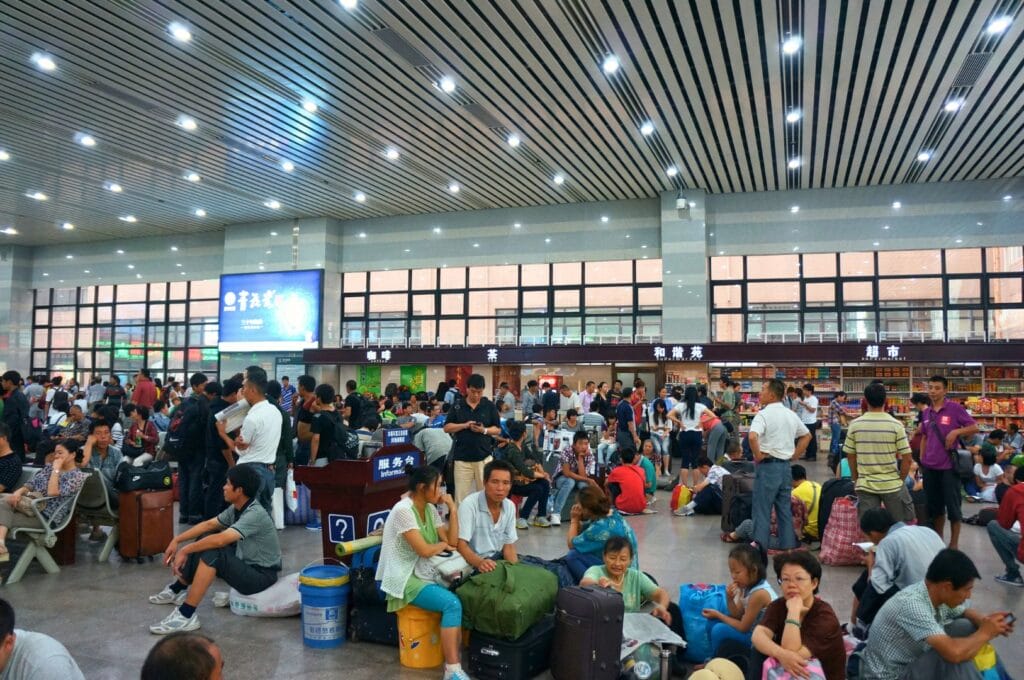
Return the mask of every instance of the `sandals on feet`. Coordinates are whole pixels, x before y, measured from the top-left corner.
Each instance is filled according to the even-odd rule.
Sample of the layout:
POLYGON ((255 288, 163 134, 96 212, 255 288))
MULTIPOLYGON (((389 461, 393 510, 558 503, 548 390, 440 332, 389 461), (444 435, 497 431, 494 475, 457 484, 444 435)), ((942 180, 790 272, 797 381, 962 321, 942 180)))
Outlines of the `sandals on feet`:
POLYGON ((723 532, 720 536, 720 541, 728 543, 737 543, 738 539, 732 537, 731 532, 723 532))

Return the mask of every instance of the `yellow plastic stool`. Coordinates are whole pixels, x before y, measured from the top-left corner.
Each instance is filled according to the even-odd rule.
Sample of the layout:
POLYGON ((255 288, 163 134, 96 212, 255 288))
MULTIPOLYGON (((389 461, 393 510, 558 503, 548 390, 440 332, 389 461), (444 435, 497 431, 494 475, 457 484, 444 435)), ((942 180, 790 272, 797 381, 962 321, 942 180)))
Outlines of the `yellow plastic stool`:
POLYGON ((433 668, 440 666, 444 659, 440 642, 441 616, 440 612, 431 612, 412 605, 407 605, 397 611, 399 639, 400 661, 402 666, 418 669, 433 668))

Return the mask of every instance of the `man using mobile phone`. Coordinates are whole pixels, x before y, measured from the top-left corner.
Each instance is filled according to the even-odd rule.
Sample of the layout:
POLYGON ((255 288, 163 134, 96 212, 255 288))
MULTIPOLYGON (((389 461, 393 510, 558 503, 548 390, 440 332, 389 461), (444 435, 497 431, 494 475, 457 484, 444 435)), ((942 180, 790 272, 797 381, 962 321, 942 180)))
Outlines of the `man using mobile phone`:
POLYGON ((494 444, 493 437, 501 434, 498 411, 492 402, 484 396, 485 382, 483 375, 473 373, 468 379, 466 397, 452 405, 443 429, 454 437, 453 451, 454 461, 454 499, 458 505, 472 492, 484 490, 484 467, 491 461, 494 444))

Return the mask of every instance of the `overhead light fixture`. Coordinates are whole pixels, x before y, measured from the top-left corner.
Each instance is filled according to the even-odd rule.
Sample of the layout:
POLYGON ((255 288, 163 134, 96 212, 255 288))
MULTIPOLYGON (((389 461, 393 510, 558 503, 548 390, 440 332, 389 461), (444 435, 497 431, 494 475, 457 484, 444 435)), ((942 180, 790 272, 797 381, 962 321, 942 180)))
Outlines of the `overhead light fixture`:
POLYGON ((979 221, 975 223, 978 225, 976 226, 983 226, 983 222, 979 221))
POLYGON ((609 218, 607 215, 603 215, 600 219, 602 223, 607 223, 609 222, 609 218))
POLYGON ((795 123, 800 121, 802 117, 802 113, 800 109, 793 109, 787 113, 785 118, 787 123, 795 123))
POLYGON ((278 232, 274 231, 270 231, 270 236, 274 237, 278 236, 278 232))
POLYGON ((947 102, 943 108, 945 112, 952 113, 956 113, 964 106, 965 102, 964 98, 957 98, 947 102))
POLYGON ((606 56, 602 63, 602 70, 607 75, 612 75, 620 68, 620 62, 617 56, 612 54, 606 56))
POLYGON ((892 208, 897 210, 901 208, 902 206, 901 202, 899 201, 894 201, 892 204, 892 208))
POLYGON ((678 173, 678 169, 674 164, 665 169, 666 175, 670 178, 674 178, 678 173))
POLYGON ((642 249, 646 249, 648 247, 647 244, 642 244, 641 247, 642 249))
POLYGON ((349 11, 353 11, 357 8, 358 4, 358 0, 338 0, 341 7, 349 11))
POLYGON ((793 158, 788 161, 787 165, 788 169, 793 170, 798 169, 802 164, 801 158, 793 158))
POLYGON ((97 142, 95 138, 88 134, 78 133, 75 138, 78 143, 83 146, 88 147, 92 147, 96 146, 97 142))
POLYGON ((955 243, 960 244, 964 241, 963 240, 962 238, 957 238, 955 241, 955 243))
POLYGON ((1003 196, 1002 200, 1007 202, 1012 200, 1012 195, 1011 195, 1008 194, 1003 196))
POLYGON ((475 248, 479 248, 480 246, 480 244, 478 243, 474 243, 471 245, 475 248))
POLYGON ((514 228, 518 229, 522 227, 521 223, 517 222, 513 224, 514 228))
POLYGON ((448 189, 449 193, 456 194, 460 192, 461 186, 457 183, 454 182, 449 184, 448 189))
POLYGON ((799 205, 794 205, 790 207, 790 212, 794 214, 798 213, 800 209, 799 205))
POLYGON ((114 182, 109 182, 105 184, 105 188, 113 193, 120 193, 123 191, 123 187, 119 184, 114 182))
POLYGON ((565 180, 564 176, 560 173, 555 175, 554 174, 553 180, 554 184, 558 185, 562 185, 563 184, 565 180))
POLYGON ((360 203, 364 203, 367 199, 366 193, 360 192, 356 192, 353 197, 356 202, 360 203))
POLYGON ((880 244, 879 240, 872 243, 874 247, 878 247, 880 244))
POLYGON ((191 41, 193 36, 188 27, 179 22, 172 22, 168 27, 168 31, 174 40, 181 43, 186 43, 191 41))
POLYGON ((197 173, 193 171, 187 173, 183 176, 187 181, 195 183, 201 181, 201 176, 197 173))
POLYGON ((316 113, 318 109, 317 103, 311 99, 306 99, 302 100, 301 106, 303 110, 310 114, 316 113))
POLYGON ((133 264, 128 264, 127 267, 129 270, 133 270, 135 269, 135 265, 133 264))
POLYGON ((13 227, 8 226, 3 229, 2 232, 7 235, 17 235, 18 231, 13 227))
POLYGON ((70 231, 75 229, 75 225, 73 223, 69 222, 65 222, 61 224, 62 229, 70 231))
POLYGON ((649 136, 654 133, 655 129, 654 123, 650 121, 646 121, 641 124, 639 130, 643 136, 649 136))
POLYGON ((68 254, 64 257, 69 260, 73 259, 74 256, 72 254, 68 254))
POLYGON ((3 149, 0 149, 0 161, 7 161, 11 159, 10 153, 3 149))
POLYGON ((799 246, 794 246, 792 250, 795 252, 799 250, 799 246))
POLYGON ((387 159, 392 160, 397 160, 400 156, 400 152, 395 147, 390 147, 385 151, 385 155, 387 159))
POLYGON ((450 76, 444 76, 438 81, 438 86, 443 92, 448 93, 452 93, 456 88, 456 83, 454 79, 450 76))
POLYGON ((172 252, 176 252, 178 251, 178 247, 174 245, 173 245, 169 247, 172 252))
POLYGON ((195 131, 197 128, 197 123, 195 119, 189 116, 183 115, 178 118, 176 123, 178 126, 187 131, 195 131))
POLYGON ((119 217, 119 220, 129 223, 137 223, 137 218, 133 215, 127 215, 119 217))
POLYGON ((53 56, 43 52, 36 52, 31 57, 31 61, 41 70, 49 72, 56 70, 57 66, 55 59, 53 56))
POLYGON ((288 160, 282 161, 280 166, 282 170, 289 173, 293 171, 295 167, 294 163, 288 160))
POLYGON ((86 269, 82 271, 84 272, 82 273, 89 274, 92 272, 90 270, 86 269))
POLYGON ((782 52, 786 55, 792 55, 798 52, 802 45, 802 39, 798 36, 792 36, 784 41, 782 44, 782 52))
POLYGON ((126 253, 125 252, 123 249, 117 249, 116 252, 118 255, 122 255, 126 253))
POLYGON ((691 200, 691 201, 688 202, 688 206, 691 208, 697 207, 696 206, 696 202, 691 200))
POLYGON ((411 252, 411 249, 407 248, 402 251, 407 253, 411 252))
POLYGON ((507 137, 507 144, 512 148, 516 148, 522 143, 520 138, 517 134, 513 133, 507 137))
POLYGON ((890 225, 886 224, 882 226, 884 230, 888 230, 890 229, 890 225))
POLYGON ((546 237, 548 238, 545 238, 545 243, 549 243, 551 242, 551 238, 550 237, 546 237))
POLYGON ((44 193, 39 191, 27 193, 26 192, 25 196, 33 199, 39 201, 44 201, 48 200, 48 196, 44 193))
POLYGON ((986 32, 992 35, 996 35, 1001 34, 1009 28, 1013 20, 1011 16, 1004 16, 1006 15, 995 18, 991 21, 986 28, 986 32))
POLYGON ((434 227, 432 230, 434 234, 440 234, 443 232, 442 231, 441 227, 434 227))
POLYGON ((269 200, 264 202, 264 206, 273 210, 278 210, 281 206, 280 202, 276 200, 269 200))
POLYGON ((197 208, 194 212, 194 216, 202 218, 207 216, 207 212, 205 210, 201 208, 197 208))
POLYGON ((932 152, 928 151, 921 151, 917 156, 917 161, 922 163, 930 160, 932 156, 932 152))

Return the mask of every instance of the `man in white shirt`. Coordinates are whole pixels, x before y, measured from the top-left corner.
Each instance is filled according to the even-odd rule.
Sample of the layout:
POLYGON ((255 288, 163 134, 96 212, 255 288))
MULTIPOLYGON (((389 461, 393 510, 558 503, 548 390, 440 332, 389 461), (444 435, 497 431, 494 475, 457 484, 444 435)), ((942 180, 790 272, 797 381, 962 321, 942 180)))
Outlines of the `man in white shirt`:
POLYGON ((786 388, 782 380, 772 379, 764 382, 760 395, 760 409, 751 423, 748 441, 756 463, 752 515, 754 527, 754 540, 767 549, 769 544, 771 508, 774 504, 779 529, 778 548, 783 550, 797 547, 796 537, 792 529, 791 501, 792 479, 789 460, 801 457, 811 438, 810 432, 793 411, 785 408, 782 403, 786 388))
POLYGON ((580 413, 586 414, 591 411, 591 404, 596 393, 596 383, 591 380, 586 382, 584 392, 580 393, 580 402, 581 404, 580 413))
POLYGON ((578 413, 583 412, 579 395, 573 391, 569 384, 563 383, 560 389, 559 411, 564 413, 570 409, 575 409, 578 413))
POLYGON ((275 485, 275 464, 281 435, 282 417, 280 409, 266 399, 266 393, 268 381, 266 371, 258 366, 251 366, 246 369, 246 376, 242 391, 243 397, 249 404, 250 408, 243 421, 240 434, 232 441, 225 432, 225 421, 217 421, 217 428, 220 435, 238 454, 238 465, 249 464, 257 471, 261 479, 261 485, 257 497, 261 505, 272 515, 272 496, 275 485))
POLYGON ((493 460, 484 466, 484 490, 471 493, 464 498, 458 509, 459 525, 458 551, 470 566, 484 573, 494 570, 498 558, 515 564, 519 559, 514 545, 518 538, 516 527, 516 507, 508 498, 512 486, 513 466, 504 460, 493 460))
POLYGON ((0 676, 6 680, 84 680, 84 676, 66 648, 58 641, 46 634, 15 629, 15 612, 6 600, 0 599, 0 676))
POLYGON ((808 444, 804 460, 809 461, 816 461, 817 447, 817 430, 820 425, 820 421, 818 417, 818 410, 819 402, 814 393, 814 385, 806 382, 803 386, 804 398, 796 403, 796 411, 801 421, 807 428, 811 435, 810 443, 808 444))
POLYGON ((495 401, 495 405, 500 407, 500 402, 503 401, 508 404, 509 408, 514 411, 516 402, 515 395, 510 390, 507 382, 502 382, 499 386, 495 401))

